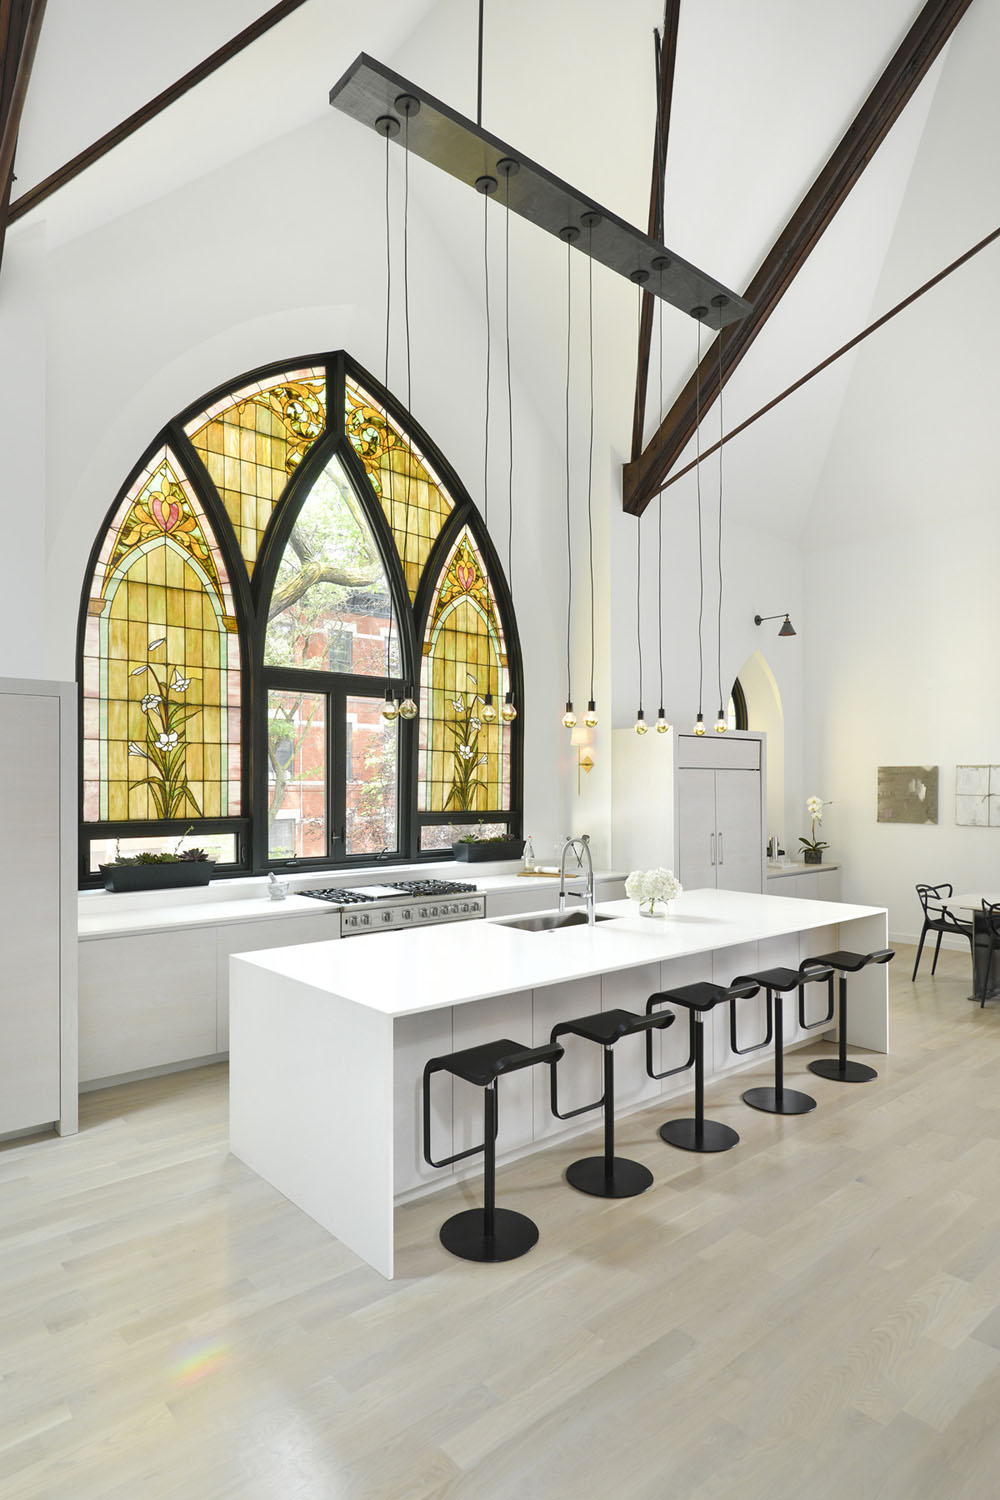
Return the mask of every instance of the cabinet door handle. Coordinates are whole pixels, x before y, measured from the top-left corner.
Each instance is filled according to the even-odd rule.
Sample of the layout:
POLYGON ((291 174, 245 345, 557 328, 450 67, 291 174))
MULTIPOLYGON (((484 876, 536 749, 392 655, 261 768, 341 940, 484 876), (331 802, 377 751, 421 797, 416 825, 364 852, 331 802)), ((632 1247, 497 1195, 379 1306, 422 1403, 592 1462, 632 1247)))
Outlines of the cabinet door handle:
POLYGON ((719 853, 718 862, 720 866, 724 863, 724 854, 723 835, 721 831, 718 832, 718 849, 719 853))
POLYGON ((715 834, 711 832, 709 837, 710 849, 710 865, 714 867, 716 863, 715 854, 715 834))

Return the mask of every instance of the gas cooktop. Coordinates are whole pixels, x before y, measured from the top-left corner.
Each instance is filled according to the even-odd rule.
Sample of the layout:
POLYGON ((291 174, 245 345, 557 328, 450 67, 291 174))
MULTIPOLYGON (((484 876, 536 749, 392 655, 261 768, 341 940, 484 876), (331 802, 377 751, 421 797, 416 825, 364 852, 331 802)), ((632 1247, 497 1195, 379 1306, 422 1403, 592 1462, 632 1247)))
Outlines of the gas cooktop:
POLYGON ((468 883, 427 879, 358 888, 315 888, 300 890, 298 894, 338 905, 350 905, 390 900, 421 899, 475 893, 476 885, 468 883))

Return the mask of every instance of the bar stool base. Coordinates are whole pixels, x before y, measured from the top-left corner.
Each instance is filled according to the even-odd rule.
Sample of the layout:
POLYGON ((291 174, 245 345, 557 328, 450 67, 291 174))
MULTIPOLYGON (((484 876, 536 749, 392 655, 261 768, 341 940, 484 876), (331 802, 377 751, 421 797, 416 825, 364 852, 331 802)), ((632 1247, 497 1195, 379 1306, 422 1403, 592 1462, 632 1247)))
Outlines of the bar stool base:
POLYGON ((739 1134, 733 1129, 724 1124, 709 1120, 703 1121, 699 1129, 697 1121, 693 1118, 681 1118, 666 1122, 659 1129, 659 1134, 665 1142, 681 1149, 697 1152, 719 1152, 729 1150, 739 1142, 739 1134))
POLYGON ((650 1187, 654 1180, 651 1172, 643 1165, 628 1159, 616 1157, 612 1158, 612 1173, 607 1174, 605 1156, 577 1160, 567 1168, 565 1176, 568 1183, 578 1190, 592 1195, 608 1198, 624 1198, 638 1195, 650 1187))
POLYGON ((742 1096, 744 1102, 756 1109, 777 1114, 794 1115, 807 1113, 816 1107, 816 1100, 807 1094, 792 1089, 784 1088, 780 1096, 774 1087, 759 1087, 746 1091, 742 1096))
POLYGON ((875 1069, 849 1059, 842 1069, 838 1059, 821 1059, 809 1063, 809 1070, 818 1076, 831 1080, 857 1083, 870 1081, 878 1076, 875 1069))
POLYGON ((495 1208, 494 1213, 494 1234, 488 1237, 484 1232, 485 1210, 480 1207, 453 1215, 440 1228, 439 1237, 443 1246, 452 1254, 463 1259, 480 1262, 502 1262, 520 1257, 536 1244, 539 1234, 536 1224, 527 1216, 505 1208, 495 1208))

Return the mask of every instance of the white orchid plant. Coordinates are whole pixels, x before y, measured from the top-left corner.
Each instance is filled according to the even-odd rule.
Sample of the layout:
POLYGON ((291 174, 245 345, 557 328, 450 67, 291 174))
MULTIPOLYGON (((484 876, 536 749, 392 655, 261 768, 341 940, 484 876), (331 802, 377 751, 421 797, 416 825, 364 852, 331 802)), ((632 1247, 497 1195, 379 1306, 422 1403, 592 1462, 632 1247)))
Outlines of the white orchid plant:
POLYGON ((825 806, 832 805, 832 801, 825 801, 817 796, 810 796, 807 800, 806 804, 811 820, 811 838, 800 836, 799 841, 807 850, 819 851, 830 846, 825 841, 817 840, 817 827, 822 824, 822 811, 825 806))
MULTIPOLYGON (((186 805, 201 817, 201 810, 190 788, 186 764, 186 722, 202 710, 199 705, 185 702, 184 698, 192 678, 183 676, 177 667, 148 661, 132 669, 130 676, 148 675, 152 682, 152 690, 145 692, 139 705, 146 717, 145 745, 131 740, 128 745, 128 757, 142 757, 148 762, 148 775, 128 784, 130 789, 148 785, 159 819, 180 817, 186 805)), ((165 637, 150 642, 146 652, 150 656, 165 645, 165 637)))
POLYGON ((651 912, 656 901, 668 903, 682 893, 683 887, 672 871, 663 867, 659 867, 644 871, 633 871, 628 876, 625 885, 626 896, 651 912))

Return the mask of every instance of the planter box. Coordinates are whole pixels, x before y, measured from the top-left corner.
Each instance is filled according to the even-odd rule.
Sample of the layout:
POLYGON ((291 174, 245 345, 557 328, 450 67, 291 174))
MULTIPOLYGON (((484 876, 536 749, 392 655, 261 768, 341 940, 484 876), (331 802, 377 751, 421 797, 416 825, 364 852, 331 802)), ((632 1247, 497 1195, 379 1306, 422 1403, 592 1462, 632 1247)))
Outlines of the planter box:
POLYGON ((513 838, 500 841, 466 842, 453 842, 452 849, 456 860, 467 862, 506 861, 521 858, 524 846, 524 838, 513 838))
POLYGON ((100 865, 100 869, 106 891, 118 893, 171 889, 186 887, 205 886, 210 882, 215 868, 215 860, 200 861, 174 861, 162 864, 130 865, 100 865))
POLYGON ((822 864, 822 850, 804 849, 802 857, 805 864, 822 864))

